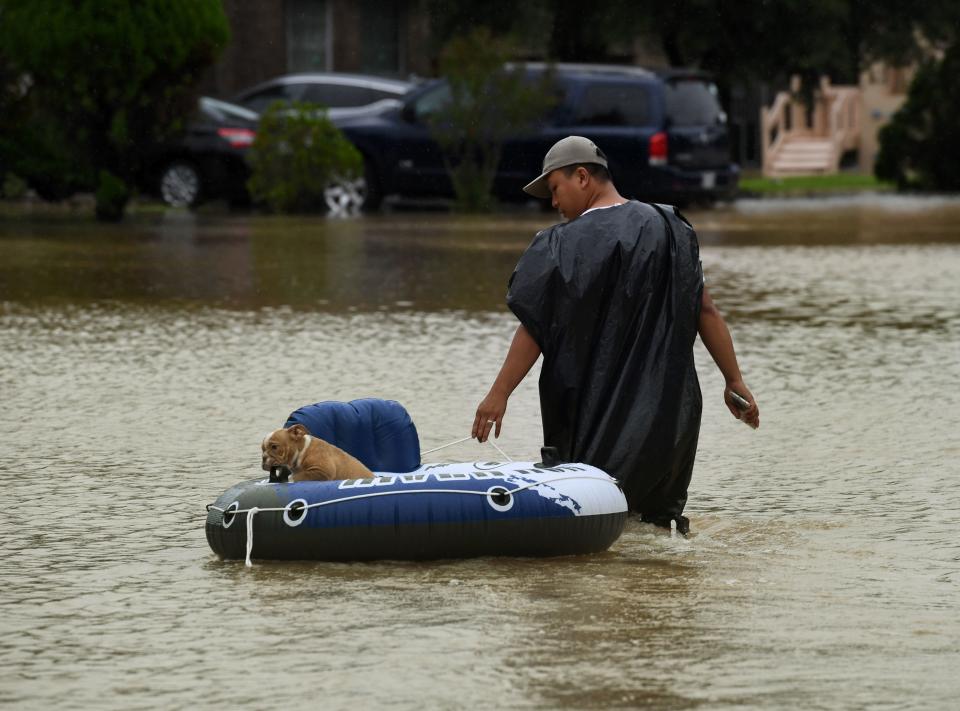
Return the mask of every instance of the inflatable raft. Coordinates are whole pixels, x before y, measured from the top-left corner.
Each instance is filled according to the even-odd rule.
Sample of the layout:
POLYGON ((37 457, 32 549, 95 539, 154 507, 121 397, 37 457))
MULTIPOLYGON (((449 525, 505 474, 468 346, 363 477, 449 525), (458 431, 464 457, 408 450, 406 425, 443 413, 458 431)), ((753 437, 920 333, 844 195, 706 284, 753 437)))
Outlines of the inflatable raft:
POLYGON ((627 513, 626 501, 615 479, 595 467, 580 463, 484 462, 421 465, 417 433, 405 409, 396 402, 368 399, 342 403, 316 403, 292 413, 285 426, 300 422, 313 434, 339 446, 361 460, 377 475, 373 478, 322 482, 277 482, 267 478, 242 482, 225 491, 208 509, 206 535, 213 552, 225 559, 327 560, 432 559, 497 555, 520 556, 550 556, 599 552, 607 549, 622 533, 627 513))

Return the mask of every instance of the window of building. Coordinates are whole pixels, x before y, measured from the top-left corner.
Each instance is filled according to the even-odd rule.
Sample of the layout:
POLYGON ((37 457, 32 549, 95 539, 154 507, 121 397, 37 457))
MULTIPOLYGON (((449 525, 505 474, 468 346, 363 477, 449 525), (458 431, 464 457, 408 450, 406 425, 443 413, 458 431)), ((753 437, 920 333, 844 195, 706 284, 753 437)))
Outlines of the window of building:
POLYGON ((910 82, 909 70, 904 67, 890 67, 887 81, 889 93, 897 95, 906 94, 909 88, 910 82))
POLYGON ((361 72, 382 75, 401 73, 400 58, 400 39, 401 13, 398 0, 363 0, 360 5, 363 28, 363 40, 361 44, 361 72))
POLYGON ((330 3, 326 0, 286 0, 287 70, 293 72, 325 71, 331 67, 331 31, 330 3))

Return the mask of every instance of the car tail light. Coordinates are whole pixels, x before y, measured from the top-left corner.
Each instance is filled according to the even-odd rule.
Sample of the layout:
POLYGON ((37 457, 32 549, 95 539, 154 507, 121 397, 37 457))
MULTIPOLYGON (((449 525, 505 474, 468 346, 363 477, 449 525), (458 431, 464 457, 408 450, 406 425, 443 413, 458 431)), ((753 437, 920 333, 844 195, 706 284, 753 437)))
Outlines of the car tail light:
POLYGON ((667 164, 668 152, 668 138, 667 133, 662 131, 656 133, 649 138, 649 164, 657 166, 667 164))
POLYGON ((221 128, 216 132, 220 137, 229 142, 230 145, 235 148, 242 148, 249 147, 252 143, 255 137, 255 131, 244 128, 221 128))

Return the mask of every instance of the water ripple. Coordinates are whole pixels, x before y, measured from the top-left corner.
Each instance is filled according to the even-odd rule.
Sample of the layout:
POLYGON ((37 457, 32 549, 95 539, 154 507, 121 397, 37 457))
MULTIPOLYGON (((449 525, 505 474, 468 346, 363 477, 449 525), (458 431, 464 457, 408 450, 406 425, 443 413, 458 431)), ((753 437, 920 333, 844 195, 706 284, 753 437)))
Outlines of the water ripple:
MULTIPOLYGON (((301 271, 268 255, 284 243, 288 221, 231 222, 222 236, 200 222, 192 235, 78 237, 82 246, 123 247, 137 274, 160 280, 155 299, 145 299, 108 255, 101 266, 112 278, 78 287, 92 265, 71 266, 75 247, 57 239, 13 244, 11 262, 30 271, 38 250, 53 272, 74 274, 48 297, 28 296, 22 279, 0 293, 0 431, 3 437, 4 516, 0 517, 1 701, 14 707, 164 708, 270 707, 322 696, 329 706, 758 708, 911 706, 948 707, 960 692, 956 679, 960 500, 956 414, 960 409, 960 308, 954 284, 960 258, 956 242, 802 245, 769 239, 764 231, 791 219, 748 211, 709 219, 754 225, 753 232, 707 233, 702 254, 711 291, 730 321, 747 380, 763 406, 763 427, 755 433, 729 417, 721 401, 723 384, 702 347, 696 349, 705 405, 698 460, 688 507, 694 534, 685 540, 631 519, 623 536, 605 555, 554 559, 345 564, 259 562, 253 569, 213 558, 204 539, 202 507, 235 481, 259 475, 259 441, 296 407, 315 400, 383 396, 406 403, 426 448, 466 436, 477 404, 500 366, 515 324, 502 306, 503 281, 531 226, 529 218, 466 231, 491 249, 456 249, 460 221, 450 217, 411 237, 416 225, 377 220, 349 227, 349 238, 310 228, 296 234, 317 240, 301 271), (305 286, 321 256, 334 262, 304 295, 261 276, 291 267, 305 286), (192 277, 191 254, 210 267, 216 243, 234 268, 203 286, 192 277), (426 283, 417 258, 445 275, 426 283)), ((513 396, 500 446, 516 458, 537 458, 541 434, 535 371, 513 396)), ((451 461, 495 457, 491 449, 467 443, 445 452, 451 461)))

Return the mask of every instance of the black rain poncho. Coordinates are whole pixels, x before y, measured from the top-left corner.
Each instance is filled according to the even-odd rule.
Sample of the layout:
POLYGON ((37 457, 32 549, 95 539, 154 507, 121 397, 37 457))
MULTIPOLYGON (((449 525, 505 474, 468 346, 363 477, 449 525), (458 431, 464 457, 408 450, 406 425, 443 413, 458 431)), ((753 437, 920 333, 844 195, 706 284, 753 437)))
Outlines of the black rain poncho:
POLYGON ((696 454, 702 403, 693 354, 704 282, 695 231, 673 207, 632 202, 620 206, 596 210, 538 233, 519 262, 510 280, 507 303, 540 347, 544 357, 539 384, 545 445, 556 447, 562 461, 581 461, 602 468, 621 482, 631 510, 662 524, 681 516, 696 454))

